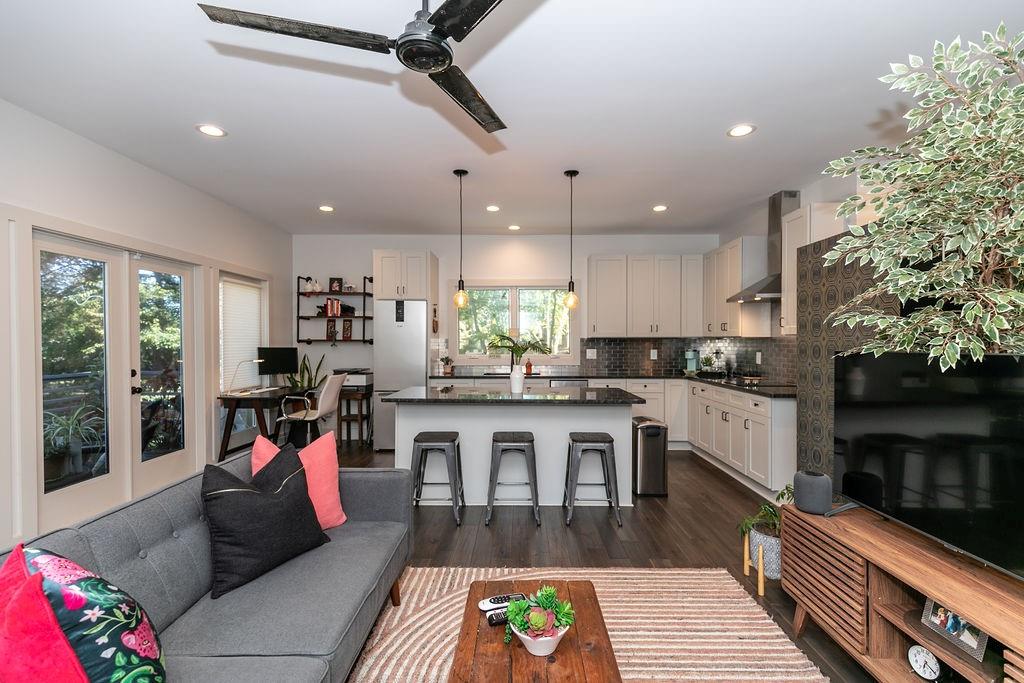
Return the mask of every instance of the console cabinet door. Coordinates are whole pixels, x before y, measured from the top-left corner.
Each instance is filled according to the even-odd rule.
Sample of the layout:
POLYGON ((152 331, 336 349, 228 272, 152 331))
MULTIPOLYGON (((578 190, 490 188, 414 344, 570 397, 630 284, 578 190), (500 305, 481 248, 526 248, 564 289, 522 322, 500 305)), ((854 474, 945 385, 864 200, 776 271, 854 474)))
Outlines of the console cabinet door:
POLYGON ((665 420, 668 426, 668 441, 681 441, 688 440, 688 413, 687 406, 689 395, 686 380, 668 380, 665 385, 665 420))
POLYGON ((610 256, 591 256, 589 264, 587 296, 588 300, 589 336, 596 337, 627 337, 627 260, 625 255, 614 255, 610 256))
POLYGON ((679 337, 681 333, 681 318, 682 310, 680 304, 682 289, 682 258, 677 255, 659 255, 654 258, 654 337, 679 337))
POLYGON ((770 418, 752 414, 748 414, 743 421, 745 426, 748 446, 746 455, 745 474, 750 478, 767 487, 771 488, 771 429, 770 418))
POLYGON ((630 256, 628 258, 628 333, 630 337, 652 337, 657 336, 655 332, 656 314, 656 281, 655 256, 630 256))
POLYGON ((373 257, 374 294, 376 299, 383 300, 393 300, 402 298, 402 252, 395 250, 374 250, 373 257))

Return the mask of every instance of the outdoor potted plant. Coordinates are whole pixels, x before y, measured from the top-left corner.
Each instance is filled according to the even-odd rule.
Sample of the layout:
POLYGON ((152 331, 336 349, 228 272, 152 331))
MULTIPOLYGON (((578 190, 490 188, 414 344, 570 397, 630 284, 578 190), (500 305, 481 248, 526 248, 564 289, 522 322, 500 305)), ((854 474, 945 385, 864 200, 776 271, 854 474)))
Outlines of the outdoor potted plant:
POLYGON ((558 599, 556 589, 551 586, 542 586, 535 595, 531 595, 525 600, 512 600, 507 607, 507 622, 504 643, 510 643, 513 632, 532 655, 546 657, 554 652, 562 638, 574 622, 575 616, 570 602, 558 599))
MULTIPOLYGON (((750 557, 757 557, 757 548, 761 547, 763 555, 764 575, 771 579, 781 579, 781 515, 778 507, 769 502, 761 504, 756 514, 743 519, 738 526, 741 536, 748 545, 750 557)), ((776 502, 780 504, 793 502, 793 485, 788 485, 776 495, 776 502)))
POLYGON ((70 474, 80 474, 83 470, 83 447, 100 443, 104 420, 95 411, 94 406, 82 405, 65 415, 47 411, 44 415, 43 436, 46 447, 44 461, 48 463, 44 467, 44 477, 51 479, 70 474))
POLYGON ((492 351, 497 350, 504 350, 510 352, 510 373, 511 393, 516 394, 522 394, 524 386, 524 369, 521 363, 524 354, 532 352, 545 355, 552 353, 550 347, 536 339, 525 340, 521 338, 517 340, 510 336, 501 334, 494 336, 488 344, 488 349, 492 351))

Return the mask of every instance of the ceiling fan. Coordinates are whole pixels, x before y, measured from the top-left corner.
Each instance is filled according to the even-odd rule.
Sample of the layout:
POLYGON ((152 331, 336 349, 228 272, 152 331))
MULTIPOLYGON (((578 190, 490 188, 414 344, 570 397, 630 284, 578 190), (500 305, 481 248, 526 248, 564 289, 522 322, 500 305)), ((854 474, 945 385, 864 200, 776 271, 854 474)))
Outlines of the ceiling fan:
POLYGON ((502 0, 447 0, 431 14, 428 8, 428 0, 423 0, 423 9, 416 12, 414 20, 407 24, 404 32, 394 40, 382 35, 202 4, 198 4, 211 21, 388 54, 394 48, 399 61, 409 69, 426 74, 489 133, 504 129, 505 125, 460 68, 453 64, 453 52, 447 38, 461 42, 502 0))

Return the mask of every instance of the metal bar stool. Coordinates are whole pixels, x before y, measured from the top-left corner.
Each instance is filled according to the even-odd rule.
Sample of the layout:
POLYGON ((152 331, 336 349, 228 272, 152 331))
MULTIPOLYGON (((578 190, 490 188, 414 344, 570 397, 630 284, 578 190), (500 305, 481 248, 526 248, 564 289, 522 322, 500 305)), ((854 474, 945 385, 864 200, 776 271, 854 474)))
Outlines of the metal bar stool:
POLYGON ((462 474, 461 451, 458 432, 420 432, 414 438, 411 466, 415 478, 414 482, 413 503, 417 507, 422 498, 423 485, 448 485, 451 493, 450 498, 426 499, 451 501, 453 516, 457 526, 461 526, 461 508, 465 503, 462 474), (445 457, 449 481, 425 482, 424 478, 428 456, 432 453, 441 453, 445 457))
POLYGON ((534 435, 530 432, 494 432, 492 438, 492 445, 487 508, 485 520, 485 525, 489 525, 495 501, 512 502, 532 502, 534 515, 537 526, 541 526, 537 482, 536 457, 534 447, 534 435), (507 453, 523 453, 527 468, 528 481, 520 482, 499 481, 498 476, 502 457, 507 453), (497 485, 519 486, 530 485, 531 499, 494 498, 497 485))
POLYGON ((575 502, 580 501, 606 500, 614 512, 618 526, 622 526, 621 510, 619 503, 613 439, 609 434, 602 432, 570 432, 569 437, 563 507, 567 508, 566 521, 567 526, 571 524, 575 502), (604 478, 603 482, 578 482, 581 460, 586 453, 595 453, 600 456, 604 478), (604 486, 606 498, 602 499, 594 498, 582 499, 576 497, 577 486, 604 486))

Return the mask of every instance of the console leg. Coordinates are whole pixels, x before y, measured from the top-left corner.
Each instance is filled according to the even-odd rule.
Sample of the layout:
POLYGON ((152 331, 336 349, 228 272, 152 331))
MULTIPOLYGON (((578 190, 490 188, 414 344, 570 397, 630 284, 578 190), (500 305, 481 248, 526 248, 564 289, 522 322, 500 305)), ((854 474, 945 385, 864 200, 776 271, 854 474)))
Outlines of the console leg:
POLYGON ((799 639, 802 635, 806 625, 807 613, 806 609, 802 605, 797 604, 795 609, 793 621, 794 637, 799 639))
POLYGON ((396 580, 390 589, 390 600, 393 606, 397 607, 401 605, 400 594, 400 587, 399 580, 396 580))

